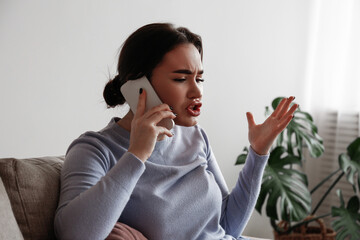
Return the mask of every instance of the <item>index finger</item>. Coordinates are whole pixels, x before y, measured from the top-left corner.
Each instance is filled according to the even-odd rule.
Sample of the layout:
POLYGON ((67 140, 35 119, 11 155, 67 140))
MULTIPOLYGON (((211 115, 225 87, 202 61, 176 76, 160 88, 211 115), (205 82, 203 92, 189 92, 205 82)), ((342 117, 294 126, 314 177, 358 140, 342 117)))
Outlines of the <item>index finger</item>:
POLYGON ((283 98, 278 105, 274 110, 272 114, 270 115, 273 117, 277 117, 278 114, 283 107, 283 104, 284 106, 286 99, 287 101, 287 98, 283 98))
POLYGON ((288 98, 284 98, 275 110, 274 112, 274 114, 275 112, 274 117, 281 118, 285 115, 288 110, 291 103, 291 102, 296 98, 292 96, 288 98))
POLYGON ((143 115, 145 113, 146 105, 146 98, 147 94, 145 90, 141 88, 140 91, 139 98, 137 106, 137 111, 136 109, 135 117, 139 117, 143 115))

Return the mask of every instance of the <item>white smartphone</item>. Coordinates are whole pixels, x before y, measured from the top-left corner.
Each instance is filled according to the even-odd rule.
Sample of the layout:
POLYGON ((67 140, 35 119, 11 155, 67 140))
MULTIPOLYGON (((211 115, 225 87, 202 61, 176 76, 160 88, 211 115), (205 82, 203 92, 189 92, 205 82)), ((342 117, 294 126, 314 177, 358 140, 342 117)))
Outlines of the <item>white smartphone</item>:
MULTIPOLYGON (((150 83, 145 76, 135 80, 130 80, 121 86, 120 90, 124 97, 126 101, 129 105, 131 110, 134 114, 136 113, 139 97, 139 92, 141 88, 145 90, 147 94, 146 105, 146 111, 158 105, 162 104, 162 102, 158 96, 150 83)), ((174 122, 171 118, 166 118, 162 120, 156 125, 162 126, 170 130, 174 127, 174 122)))

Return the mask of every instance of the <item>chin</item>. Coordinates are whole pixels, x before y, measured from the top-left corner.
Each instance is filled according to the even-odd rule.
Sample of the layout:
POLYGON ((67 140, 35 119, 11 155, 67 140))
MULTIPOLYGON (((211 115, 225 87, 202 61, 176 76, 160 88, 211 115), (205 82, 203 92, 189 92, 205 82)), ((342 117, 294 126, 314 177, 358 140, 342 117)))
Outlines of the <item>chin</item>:
POLYGON ((198 123, 198 119, 196 118, 192 118, 190 119, 174 119, 175 124, 179 126, 190 127, 194 126, 198 123))

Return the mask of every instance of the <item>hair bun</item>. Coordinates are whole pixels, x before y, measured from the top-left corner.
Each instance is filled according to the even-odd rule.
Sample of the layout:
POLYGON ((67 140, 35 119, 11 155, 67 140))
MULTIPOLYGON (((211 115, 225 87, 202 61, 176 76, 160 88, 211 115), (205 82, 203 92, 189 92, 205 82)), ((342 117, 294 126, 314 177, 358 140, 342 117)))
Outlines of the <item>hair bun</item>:
POLYGON ((122 94, 120 90, 120 85, 121 87, 119 76, 118 74, 114 79, 109 81, 106 85, 103 92, 103 96, 109 108, 110 107, 115 107, 115 106, 124 104, 125 102, 124 96, 122 94))

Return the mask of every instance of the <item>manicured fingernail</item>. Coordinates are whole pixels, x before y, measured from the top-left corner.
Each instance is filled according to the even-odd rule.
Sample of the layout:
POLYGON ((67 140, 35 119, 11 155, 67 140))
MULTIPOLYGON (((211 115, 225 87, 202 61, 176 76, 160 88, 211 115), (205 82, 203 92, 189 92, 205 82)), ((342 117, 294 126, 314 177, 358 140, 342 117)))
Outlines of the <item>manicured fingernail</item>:
POLYGON ((173 113, 175 116, 175 118, 178 114, 177 113, 173 113))
POLYGON ((173 111, 173 107, 171 106, 169 106, 170 110, 173 111))
POLYGON ((143 90, 141 87, 139 90, 139 94, 142 94, 143 90))

